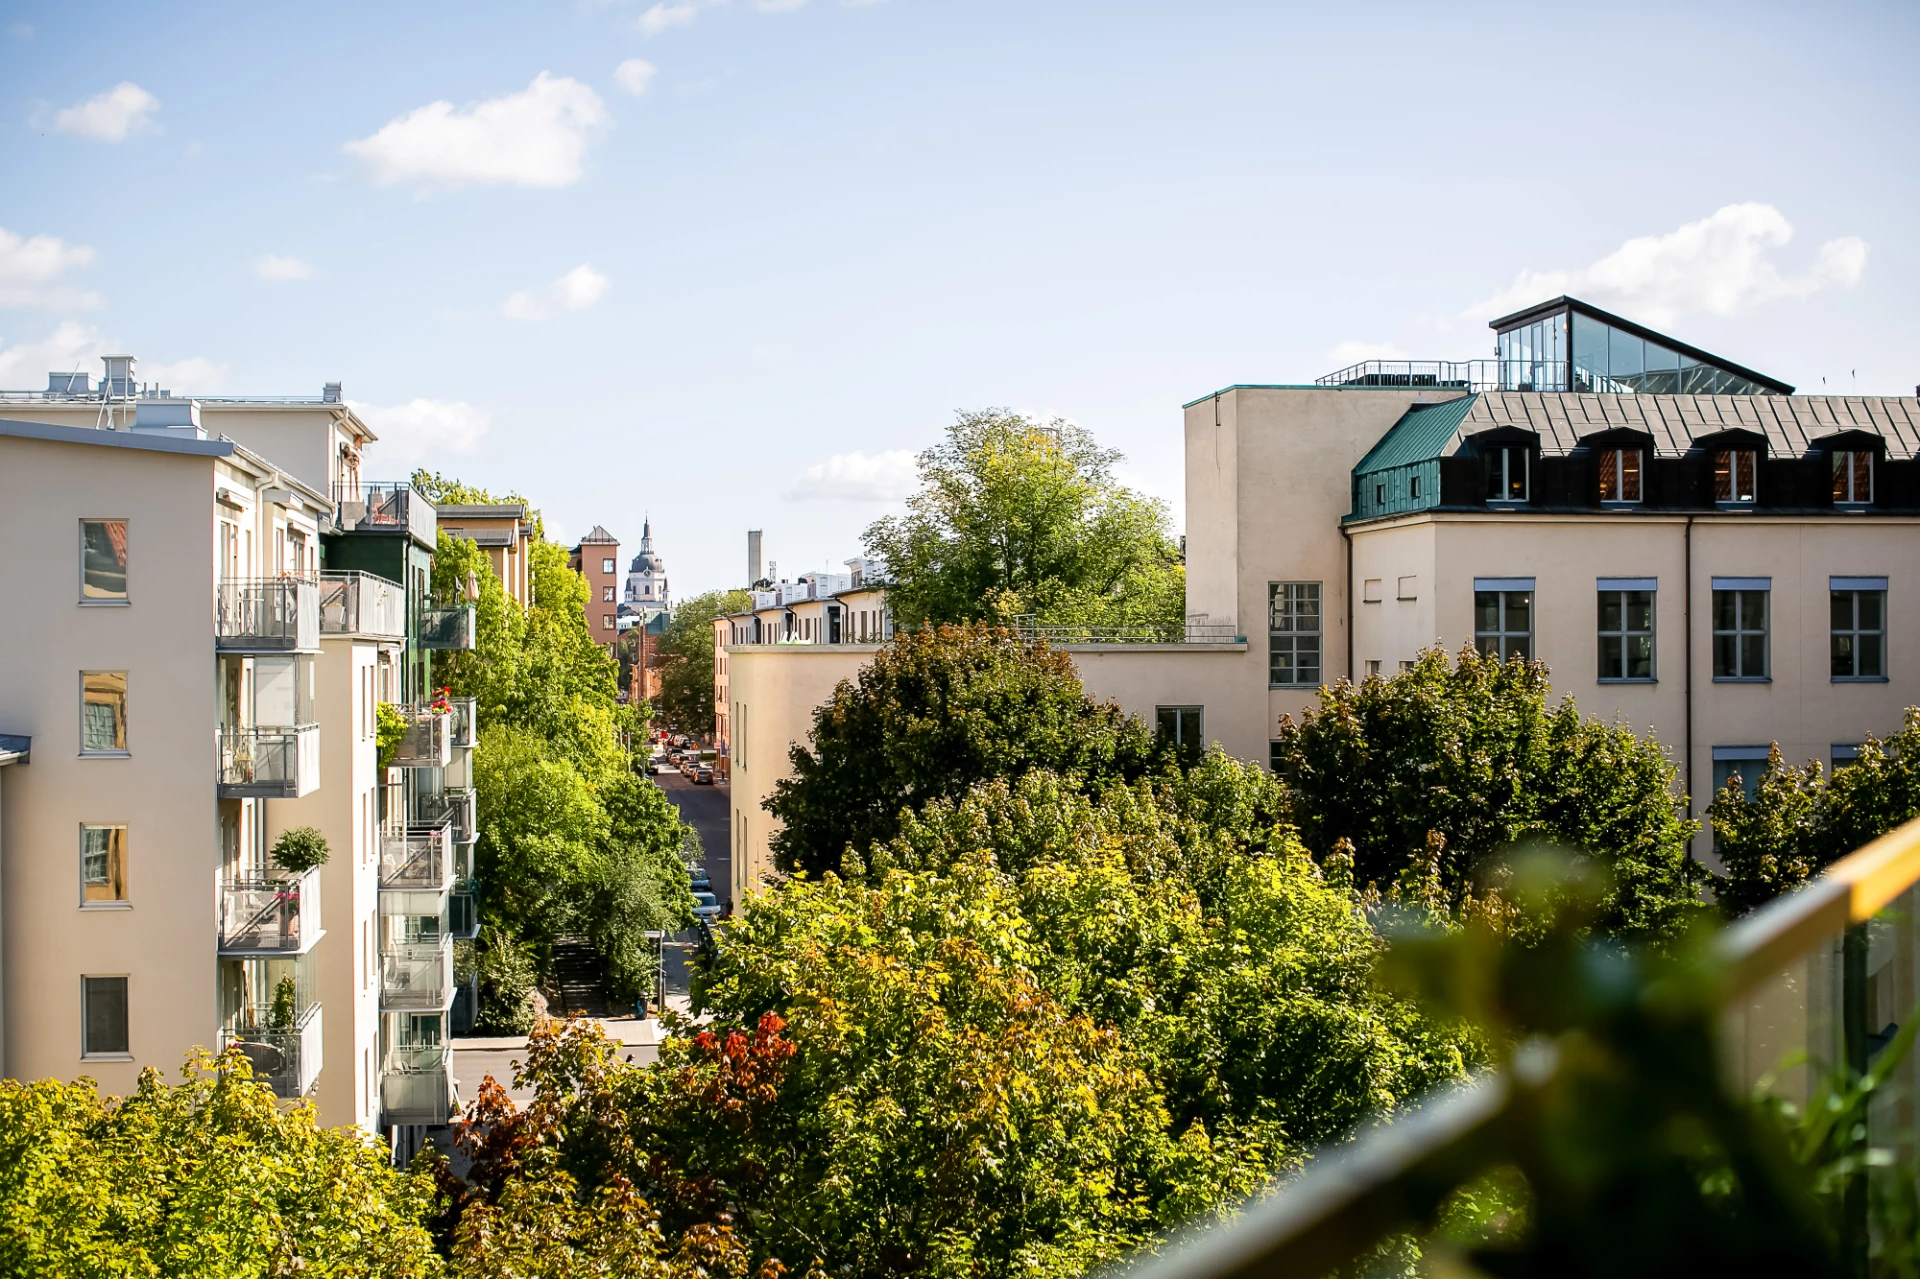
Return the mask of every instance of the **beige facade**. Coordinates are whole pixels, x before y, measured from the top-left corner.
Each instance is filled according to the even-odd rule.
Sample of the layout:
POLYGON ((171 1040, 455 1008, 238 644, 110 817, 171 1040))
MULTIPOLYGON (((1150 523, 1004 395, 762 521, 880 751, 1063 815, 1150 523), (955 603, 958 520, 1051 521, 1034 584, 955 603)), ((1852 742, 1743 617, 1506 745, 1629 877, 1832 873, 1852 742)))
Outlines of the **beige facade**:
POLYGON ((480 505, 443 504, 436 508, 439 527, 451 536, 462 537, 477 544, 486 554, 507 595, 524 610, 532 606, 530 563, 532 529, 526 505, 519 503, 480 505))

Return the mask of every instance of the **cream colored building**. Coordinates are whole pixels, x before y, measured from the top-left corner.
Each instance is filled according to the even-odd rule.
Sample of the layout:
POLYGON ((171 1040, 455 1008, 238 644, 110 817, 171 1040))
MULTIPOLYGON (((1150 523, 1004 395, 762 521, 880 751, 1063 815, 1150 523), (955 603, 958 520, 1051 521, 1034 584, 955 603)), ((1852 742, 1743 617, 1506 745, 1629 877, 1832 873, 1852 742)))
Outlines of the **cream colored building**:
MULTIPOLYGON (((1427 646, 1522 652, 1550 665, 1556 693, 1572 694, 1583 711, 1651 732, 1671 751, 1697 815, 1730 774, 1751 785, 1771 742, 1793 759, 1843 763, 1866 736, 1894 733, 1920 688, 1920 399, 1797 395, 1785 384, 1573 299, 1560 298, 1494 322, 1499 359, 1463 362, 1368 362, 1305 385, 1234 385, 1184 405, 1188 640, 1176 645, 1082 645, 1064 637, 1090 690, 1177 732, 1263 763, 1283 719, 1313 706, 1323 683, 1397 672, 1427 646)), ((820 701, 873 650, 784 644, 762 608, 758 634, 735 618, 724 654, 732 745, 736 881, 743 887, 766 870, 771 817, 761 807, 820 701)))
POLYGON ((532 606, 531 566, 532 526, 525 503, 441 504, 436 509, 439 526, 451 536, 462 537, 473 542, 485 552, 507 595, 524 611, 532 606))

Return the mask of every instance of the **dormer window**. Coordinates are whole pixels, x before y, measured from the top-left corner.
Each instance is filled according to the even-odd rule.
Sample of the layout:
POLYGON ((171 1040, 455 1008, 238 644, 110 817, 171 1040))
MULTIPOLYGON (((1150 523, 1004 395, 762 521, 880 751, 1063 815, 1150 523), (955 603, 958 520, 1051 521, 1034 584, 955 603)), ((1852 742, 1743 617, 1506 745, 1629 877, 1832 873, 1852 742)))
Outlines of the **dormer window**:
POLYGON ((1832 453, 1832 495, 1835 504, 1867 505, 1873 501, 1873 453, 1865 450, 1837 451, 1832 453))
POLYGON ((1643 450, 1636 449, 1608 449, 1600 451, 1599 494, 1602 503, 1638 503, 1642 501, 1643 450))
POLYGON ((1528 501, 1529 449, 1522 445, 1500 445, 1489 448, 1487 455, 1487 500, 1491 502, 1523 503, 1528 501))
POLYGON ((1751 503, 1755 501, 1757 465, 1757 451, 1745 449, 1718 450, 1714 455, 1714 498, 1719 503, 1751 503))

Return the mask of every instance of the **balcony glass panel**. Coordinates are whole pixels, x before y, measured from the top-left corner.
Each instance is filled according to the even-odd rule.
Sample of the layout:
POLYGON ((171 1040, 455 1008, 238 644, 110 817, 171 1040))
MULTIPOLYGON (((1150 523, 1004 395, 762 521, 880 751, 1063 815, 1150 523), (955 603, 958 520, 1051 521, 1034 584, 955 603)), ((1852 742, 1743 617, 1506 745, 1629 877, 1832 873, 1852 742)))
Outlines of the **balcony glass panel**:
POLYGON ((444 768, 451 758, 450 714, 434 712, 423 706, 403 706, 398 709, 409 724, 391 763, 402 768, 444 768))
POLYGON ((444 650, 470 650, 475 647, 476 635, 475 608, 471 603, 452 606, 424 606, 417 613, 417 634, 419 646, 427 649, 444 650))
POLYGON ((435 1125, 447 1122, 451 1112, 452 1088, 450 1049, 443 1045, 391 1049, 386 1055, 381 1078, 382 1122, 388 1125, 435 1125))
POLYGON ((268 652, 317 651, 320 632, 320 590, 312 579, 288 577, 276 579, 245 579, 222 582, 215 588, 216 648, 230 652, 268 652))
POLYGON ((450 832, 444 828, 383 833, 381 841, 381 888, 386 889, 444 891, 452 882, 453 859, 450 832))
POLYGON ((218 789, 221 797, 298 798, 319 788, 319 728, 315 723, 285 728, 252 728, 228 727, 218 730, 218 789))
POLYGON ((388 481, 353 481, 334 486, 335 523, 342 532, 408 533, 430 549, 436 541, 437 518, 433 505, 413 491, 409 483, 388 481))
POLYGON ((249 1060, 256 1080, 269 1084, 278 1098, 293 1099, 307 1095, 314 1087, 323 1062, 324 1045, 320 1005, 316 1001, 299 1014, 291 1028, 273 1029, 258 1027, 236 1028, 223 1033, 223 1048, 236 1047, 249 1060))
POLYGON ((453 990, 453 953, 451 936, 443 936, 437 941, 390 944, 381 955, 381 1001, 383 1009, 420 1011, 443 1010, 451 1004, 453 990))
POLYGON ((404 639, 406 614, 404 588, 399 584, 373 574, 356 572, 322 572, 319 583, 320 632, 327 635, 357 635, 373 638, 404 639))
POLYGON ((234 876, 221 884, 219 949, 222 954, 300 954, 312 946, 321 933, 320 872, 318 867, 296 876, 276 871, 234 876))
POLYGON ((455 750, 472 749, 477 746, 477 697, 464 697, 450 699, 452 707, 452 745, 455 750))

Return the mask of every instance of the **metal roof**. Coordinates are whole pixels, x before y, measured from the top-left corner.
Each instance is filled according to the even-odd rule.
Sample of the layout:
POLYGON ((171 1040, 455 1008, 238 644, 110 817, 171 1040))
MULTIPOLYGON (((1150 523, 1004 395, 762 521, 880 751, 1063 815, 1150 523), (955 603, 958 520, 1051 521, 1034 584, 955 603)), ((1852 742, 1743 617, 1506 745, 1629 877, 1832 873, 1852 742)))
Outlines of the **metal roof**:
POLYGON ((1490 392, 1473 397, 1453 437, 1439 452, 1451 453, 1466 436, 1499 427, 1513 427, 1537 433, 1543 454, 1552 456, 1569 454, 1583 438, 1607 430, 1630 429, 1651 435, 1656 456, 1677 457, 1689 451, 1695 439, 1732 429, 1746 430, 1764 436, 1771 456, 1805 456, 1815 441, 1845 431, 1859 431, 1883 437, 1890 461, 1920 456, 1920 397, 1606 394, 1523 392, 1490 392))
POLYGON ((1355 466, 1354 474, 1359 475, 1435 458, 1447 452, 1478 397, 1471 395, 1440 403, 1412 406, 1355 466))

